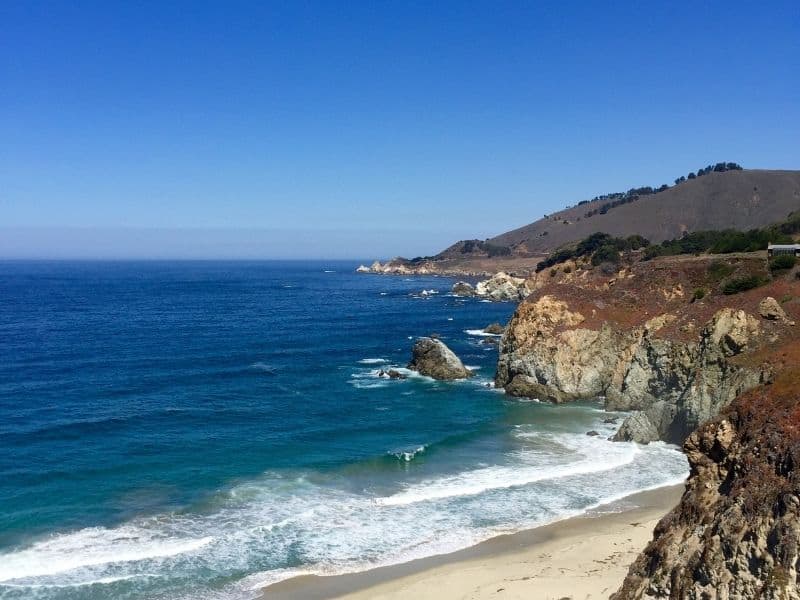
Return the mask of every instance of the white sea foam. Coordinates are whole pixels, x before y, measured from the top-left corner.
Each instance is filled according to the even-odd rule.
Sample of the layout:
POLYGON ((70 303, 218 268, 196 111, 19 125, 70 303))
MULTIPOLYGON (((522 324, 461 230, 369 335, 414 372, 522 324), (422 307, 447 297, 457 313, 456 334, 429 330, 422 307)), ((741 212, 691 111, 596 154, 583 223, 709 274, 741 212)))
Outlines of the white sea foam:
POLYGON ((471 336, 492 337, 502 337, 501 334, 488 333, 481 329, 468 329, 463 331, 471 336))
POLYGON ((258 591, 267 586, 289 579, 297 577, 322 574, 317 571, 305 569, 289 568, 277 569, 255 573, 247 577, 240 582, 241 587, 250 591, 258 591))
POLYGON ((635 446, 620 446, 621 451, 611 452, 599 463, 595 457, 588 457, 571 464, 562 464, 550 466, 504 467, 499 466, 473 470, 454 476, 442 478, 409 487, 402 492, 391 496, 375 499, 376 504, 383 506, 393 506, 463 496, 477 495, 488 491, 525 485, 541 481, 612 470, 632 462, 638 450, 635 446))
POLYGON ((59 534, 40 542, 25 550, 0 555, 0 582, 61 573, 83 567, 141 561, 149 559, 169 557, 196 551, 211 543, 214 539, 208 536, 196 539, 174 538, 154 534, 134 525, 129 525, 113 529, 99 528, 87 528, 71 534, 59 534))
POLYGON ((388 454, 396 458, 405 462, 410 462, 419 455, 426 451, 427 448, 426 445, 422 445, 412 450, 403 450, 389 451, 388 454))
POLYGON ((18 584, 5 582, 0 583, 0 587, 35 589, 57 588, 57 589, 109 584, 116 582, 153 577, 158 577, 153 573, 141 573, 143 574, 112 576, 100 577, 96 579, 90 579, 83 581, 77 581, 73 583, 55 583, 51 584, 39 583, 18 584))
MULTIPOLYGON (((495 458, 496 465, 464 464, 457 470, 437 464, 438 453, 426 455, 425 470, 417 469, 415 458, 428 451, 422 445, 401 446, 394 455, 408 467, 383 487, 354 490, 312 472, 269 473, 220 494, 205 503, 203 511, 164 514, 130 522, 116 528, 90 528, 51 537, 0 555, 0 581, 17 587, 99 585, 108 587, 107 597, 114 597, 118 580, 150 577, 192 579, 200 588, 187 593, 186 598, 243 598, 265 585, 302 574, 338 574, 382 566, 461 549, 495 535, 531 527, 572 516, 636 491, 679 481, 686 473, 686 458, 666 444, 635 445, 586 436, 583 431, 574 433, 542 432, 540 426, 522 425, 509 432, 519 443, 495 458), (235 577, 237 573, 254 573, 215 593, 201 587, 209 571, 216 577, 235 577)), ((390 385, 364 369, 352 381, 390 385)), ((591 428, 599 429, 602 414, 597 413, 591 428)))
POLYGON ((350 374, 350 380, 347 382, 359 389, 365 389, 383 387, 390 384, 401 383, 407 379, 416 379, 426 381, 436 381, 431 378, 420 374, 417 372, 404 367, 394 366, 386 361, 382 363, 364 363, 367 364, 382 364, 381 368, 362 369, 350 374), (405 377, 395 379, 391 378, 388 371, 392 370, 405 377))
POLYGON ((358 361, 359 363, 364 364, 381 364, 386 363, 389 361, 387 359, 381 358, 366 358, 358 361))
POLYGON ((352 386, 358 389, 375 389, 384 387, 388 385, 389 381, 385 379, 378 379, 374 381, 352 380, 349 382, 352 386))

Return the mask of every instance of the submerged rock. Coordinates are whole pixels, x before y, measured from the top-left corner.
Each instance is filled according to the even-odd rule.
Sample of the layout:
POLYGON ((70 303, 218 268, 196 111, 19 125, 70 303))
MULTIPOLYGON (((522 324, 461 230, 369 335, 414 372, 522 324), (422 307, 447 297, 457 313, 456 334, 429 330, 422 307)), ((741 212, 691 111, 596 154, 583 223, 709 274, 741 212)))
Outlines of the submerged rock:
POLYGON ((394 369, 389 369, 386 373, 390 379, 406 379, 407 377, 408 376, 394 369))
POLYGON ((417 340, 412 350, 412 359, 408 366, 409 369, 415 370, 422 374, 441 380, 463 379, 471 376, 471 372, 466 368, 458 357, 440 340, 429 337, 424 337, 417 340))
POLYGON ((504 332, 504 327, 499 323, 495 323, 497 322, 491 324, 484 328, 483 332, 489 334, 500 335, 504 332))

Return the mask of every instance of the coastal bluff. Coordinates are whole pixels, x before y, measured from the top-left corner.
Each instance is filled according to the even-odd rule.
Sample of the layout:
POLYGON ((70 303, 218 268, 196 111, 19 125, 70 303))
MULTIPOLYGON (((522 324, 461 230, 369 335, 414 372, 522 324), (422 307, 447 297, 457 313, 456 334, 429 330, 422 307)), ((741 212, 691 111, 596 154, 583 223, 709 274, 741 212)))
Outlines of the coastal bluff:
POLYGON ((797 470, 800 459, 800 405, 797 394, 800 372, 800 357, 796 348, 784 347, 785 356, 793 365, 779 374, 771 386, 760 386, 738 398, 718 416, 691 434, 683 446, 692 469, 681 502, 656 525, 653 539, 633 564, 619 591, 612 596, 613 600, 688 598, 726 598, 732 600, 799 600, 800 596, 800 477, 797 470))
POLYGON ((560 403, 574 400, 604 398, 607 410, 633 411, 620 428, 614 439, 647 442, 660 440, 681 444, 695 428, 716 415, 742 393, 772 380, 779 361, 770 350, 776 345, 795 336, 792 320, 800 311, 800 287, 795 276, 774 277, 768 285, 733 295, 722 294, 715 278, 722 260, 727 272, 768 276, 765 257, 754 253, 724 259, 703 257, 673 257, 629 264, 609 275, 598 269, 566 269, 530 284, 536 290, 519 305, 501 340, 495 383, 510 395, 535 398, 560 403), (787 300, 776 317, 775 296, 787 300), (710 290, 701 298, 696 298, 692 290, 710 290))

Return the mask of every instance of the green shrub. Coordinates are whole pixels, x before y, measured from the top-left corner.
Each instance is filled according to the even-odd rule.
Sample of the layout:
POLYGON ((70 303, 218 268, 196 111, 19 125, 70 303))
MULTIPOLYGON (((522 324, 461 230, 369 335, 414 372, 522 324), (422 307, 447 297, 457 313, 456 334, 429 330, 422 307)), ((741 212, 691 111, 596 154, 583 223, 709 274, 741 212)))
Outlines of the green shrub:
POLYGON ((646 247, 650 244, 649 240, 638 235, 634 235, 627 238, 618 238, 602 232, 597 232, 578 242, 573 248, 561 248, 552 253, 544 260, 538 263, 536 270, 538 272, 568 260, 592 256, 592 264, 596 266, 605 261, 619 263, 619 251, 635 250, 646 247), (593 257, 602 249, 598 260, 593 257))
POLYGON ((633 250, 637 250, 641 248, 646 248, 650 246, 650 241, 642 236, 637 234, 635 235, 628 236, 625 240, 629 249, 633 250))
POLYGON ((485 243, 484 248, 488 255, 488 257, 509 256, 512 252, 510 247, 485 243))
POLYGON ((702 300, 706 295, 706 290, 702 288, 696 288, 693 293, 692 300, 693 302, 696 301, 702 300))
POLYGON ((664 249, 661 245, 651 245, 646 247, 642 256, 642 260, 646 261, 661 256, 665 254, 664 249))
POLYGON ((539 262, 536 267, 536 272, 539 272, 547 268, 576 257, 575 251, 571 249, 560 249, 551 254, 544 260, 539 262))
POLYGON ((733 273, 734 267, 726 262, 720 261, 715 261, 710 263, 707 269, 708 275, 715 281, 720 281, 733 273))
POLYGON ((599 247, 592 256, 591 260, 592 266, 597 266, 603 263, 607 263, 618 264, 620 261, 620 255, 619 251, 615 245, 609 243, 599 247))
POLYGON ((793 268, 797 262, 795 256, 790 254, 783 254, 777 256, 770 260, 769 267, 771 271, 787 270, 793 268))
POLYGON ((758 275, 749 275, 730 279, 724 284, 722 290, 725 295, 730 295, 742 292, 764 285, 766 282, 765 278, 758 275))
POLYGON ((550 272, 550 277, 555 277, 557 274, 557 270, 555 269, 551 269, 550 272))

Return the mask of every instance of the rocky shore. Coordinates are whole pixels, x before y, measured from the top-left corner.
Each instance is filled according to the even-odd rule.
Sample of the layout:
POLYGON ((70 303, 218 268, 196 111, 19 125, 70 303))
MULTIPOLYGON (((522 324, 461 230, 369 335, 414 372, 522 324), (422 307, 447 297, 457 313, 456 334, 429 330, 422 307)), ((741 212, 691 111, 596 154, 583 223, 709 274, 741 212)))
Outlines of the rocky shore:
POLYGON ((355 272, 366 274, 391 275, 426 275, 456 277, 488 278, 501 271, 513 273, 518 276, 526 278, 534 273, 538 262, 544 256, 514 256, 493 258, 468 256, 462 256, 455 258, 434 258, 409 260, 401 257, 397 257, 385 262, 375 261, 368 265, 361 264, 355 272))
MULTIPOLYGON (((660 440, 683 445, 692 471, 679 505, 657 524, 652 541, 634 561, 614 600, 685 598, 800 600, 800 480, 795 470, 800 463, 800 347, 795 323, 800 317, 800 280, 794 270, 770 271, 763 252, 730 256, 687 256, 627 261, 613 269, 573 261, 523 278, 500 272, 474 285, 461 280, 452 287, 454 295, 520 303, 507 326, 494 324, 486 331, 500 336, 495 384, 508 394, 557 403, 602 398, 607 410, 630 412, 612 439, 645 443, 660 440), (741 293, 725 293, 723 280, 755 278, 762 284, 741 293)), ((445 379, 469 375, 467 369, 437 340, 422 338, 415 347, 411 367, 445 379)))
POLYGON ((614 600, 686 598, 725 598, 731 600, 798 600, 800 596, 800 478, 796 469, 800 462, 800 404, 797 397, 797 386, 800 381, 800 358, 796 349, 785 347, 786 358, 792 357, 793 364, 779 375, 771 386, 762 386, 738 398, 718 416, 691 434, 684 446, 692 470, 681 501, 656 527, 653 539, 633 564, 614 600))
POLYGON ((643 442, 662 440, 683 445, 692 469, 681 503, 657 525, 653 539, 632 566, 614 600, 689 598, 799 600, 800 594, 800 480, 795 470, 800 461, 800 400, 800 353, 795 323, 800 315, 800 282, 793 270, 770 272, 762 253, 732 257, 682 257, 627 264, 610 273, 573 264, 528 283, 533 292, 519 305, 501 340, 496 381, 508 394, 558 402, 603 397, 608 410, 634 411, 622 424, 613 439, 643 442), (764 284, 739 294, 724 294, 718 273, 731 277, 757 277, 764 284))
MULTIPOLYGON (((680 443, 699 425, 713 417, 743 392, 772 380, 776 366, 769 347, 796 335, 793 325, 785 310, 800 311, 800 290, 795 277, 778 278, 768 285, 741 294, 727 295, 714 291, 713 273, 720 259, 698 259, 690 261, 661 260, 631 265, 608 277, 598 270, 561 274, 545 284, 530 284, 536 290, 518 307, 501 341, 496 381, 509 395, 530 397, 557 402, 604 397, 607 410, 636 411, 621 426, 616 439, 643 442, 658 440, 680 443), (694 299, 688 290, 709 289, 703 299, 694 299), (782 307, 775 296, 788 300, 782 307)), ((765 262, 760 256, 732 259, 729 268, 743 272, 766 271, 765 262)))
POLYGON ((452 293, 457 296, 468 297, 476 297, 501 302, 505 301, 518 302, 527 297, 531 292, 528 279, 511 275, 501 271, 484 280, 480 281, 474 286, 469 283, 462 281, 455 283, 452 288, 452 293))

